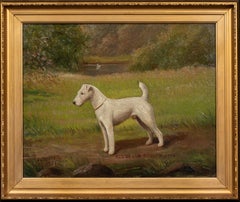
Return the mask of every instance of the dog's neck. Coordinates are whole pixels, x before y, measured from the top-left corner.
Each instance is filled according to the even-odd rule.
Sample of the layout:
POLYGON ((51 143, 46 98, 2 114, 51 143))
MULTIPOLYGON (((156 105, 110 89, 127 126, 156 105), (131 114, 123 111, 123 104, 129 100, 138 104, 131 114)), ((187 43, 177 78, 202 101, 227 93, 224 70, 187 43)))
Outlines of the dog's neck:
POLYGON ((92 85, 94 92, 92 98, 91 96, 91 100, 90 100, 92 105, 94 109, 95 110, 99 109, 104 103, 105 102, 107 98, 100 90, 93 86, 92 85))

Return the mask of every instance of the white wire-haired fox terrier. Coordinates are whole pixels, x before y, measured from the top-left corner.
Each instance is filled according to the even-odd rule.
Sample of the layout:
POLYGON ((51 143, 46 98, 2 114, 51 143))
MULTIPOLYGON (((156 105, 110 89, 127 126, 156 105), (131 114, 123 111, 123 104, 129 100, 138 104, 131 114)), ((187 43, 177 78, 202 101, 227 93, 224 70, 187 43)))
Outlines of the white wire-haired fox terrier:
POLYGON ((146 141, 146 145, 149 145, 153 143, 153 133, 157 136, 159 142, 158 145, 160 148, 164 144, 162 132, 157 127, 152 106, 148 103, 148 90, 145 84, 139 81, 139 86, 143 93, 141 97, 132 97, 117 99, 111 99, 106 97, 99 89, 92 85, 88 84, 83 84, 77 94, 73 101, 73 105, 80 106, 89 100, 94 108, 96 116, 104 138, 104 152, 107 152, 111 155, 115 153, 115 146, 113 126, 119 124, 127 119, 131 117, 137 120, 137 122, 147 131, 149 139, 146 141))

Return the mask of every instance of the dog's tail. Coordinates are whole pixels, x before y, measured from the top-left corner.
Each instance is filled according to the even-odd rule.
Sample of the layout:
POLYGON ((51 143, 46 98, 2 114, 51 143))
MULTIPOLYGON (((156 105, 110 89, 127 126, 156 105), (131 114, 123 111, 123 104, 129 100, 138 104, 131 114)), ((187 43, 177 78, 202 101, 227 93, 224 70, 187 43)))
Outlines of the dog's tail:
POLYGON ((148 100, 148 89, 146 85, 142 82, 139 81, 139 86, 142 91, 143 95, 142 93, 142 97, 144 100, 148 100))

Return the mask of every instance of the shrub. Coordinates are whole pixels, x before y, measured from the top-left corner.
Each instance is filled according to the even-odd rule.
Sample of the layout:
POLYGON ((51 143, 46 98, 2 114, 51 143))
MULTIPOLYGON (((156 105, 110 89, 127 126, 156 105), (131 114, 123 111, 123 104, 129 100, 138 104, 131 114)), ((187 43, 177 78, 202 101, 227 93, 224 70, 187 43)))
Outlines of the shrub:
POLYGON ((169 26, 168 32, 161 33, 156 41, 145 46, 137 50, 134 55, 129 69, 136 71, 141 71, 157 69, 175 69, 186 66, 202 65, 209 66, 215 65, 215 33, 210 25, 175 25, 173 26, 169 26))

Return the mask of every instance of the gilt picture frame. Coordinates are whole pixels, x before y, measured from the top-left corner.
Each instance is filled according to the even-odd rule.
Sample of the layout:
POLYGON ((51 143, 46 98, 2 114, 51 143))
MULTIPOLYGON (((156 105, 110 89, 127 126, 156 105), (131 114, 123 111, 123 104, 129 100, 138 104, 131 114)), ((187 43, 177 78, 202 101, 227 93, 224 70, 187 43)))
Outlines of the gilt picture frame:
POLYGON ((225 1, 187 2, 183 1, 173 2, 169 1, 153 2, 142 2, 138 1, 128 2, 109 1, 105 2, 75 2, 52 2, 48 1, 40 2, 14 2, 2 1, 1 6, 1 134, 1 199, 8 199, 123 199, 127 198, 140 199, 238 199, 238 193, 238 49, 237 45, 238 31, 239 2, 235 1, 225 1), (81 178, 29 178, 23 176, 23 66, 23 23, 41 24, 60 23, 201 23, 214 23, 216 28, 216 177, 171 178, 173 177, 159 178, 81 178))

